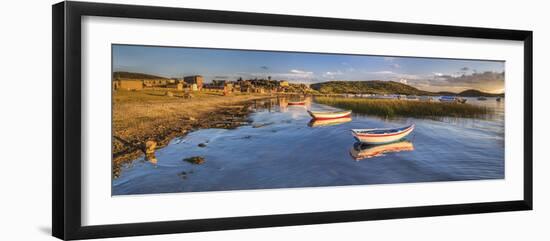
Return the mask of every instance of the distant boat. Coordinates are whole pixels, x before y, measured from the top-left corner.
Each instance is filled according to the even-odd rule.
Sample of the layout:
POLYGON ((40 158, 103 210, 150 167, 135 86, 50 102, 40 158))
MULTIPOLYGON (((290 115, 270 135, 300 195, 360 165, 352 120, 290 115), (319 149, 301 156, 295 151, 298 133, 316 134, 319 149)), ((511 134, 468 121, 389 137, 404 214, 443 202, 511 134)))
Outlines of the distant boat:
POLYGON ((488 99, 485 97, 478 97, 477 100, 484 101, 488 99))
POLYGON ((402 140, 404 141, 395 142, 387 144, 379 145, 367 145, 360 143, 355 143, 353 147, 350 151, 350 155, 357 161, 363 159, 371 158, 381 156, 385 154, 390 153, 406 151, 413 151, 414 147, 413 143, 407 140, 402 140))
POLYGON ((422 101, 429 102, 433 101, 433 98, 429 96, 423 96, 419 97, 419 100, 422 101))
POLYGON ((459 97, 451 96, 441 96, 439 99, 440 102, 449 103, 462 103, 462 104, 466 103, 467 99, 459 97))
POLYGON ((294 102, 289 101, 288 104, 289 105, 305 105, 305 101, 292 101, 294 102))
POLYGON ((416 96, 406 96, 406 100, 413 101, 417 101, 420 99, 416 96))
POLYGON ((316 119, 317 120, 322 120, 335 119, 347 117, 351 117, 352 110, 345 111, 331 112, 311 111, 308 110, 308 112, 312 118, 316 119))
POLYGON ((441 96, 439 99, 440 102, 445 102, 452 103, 456 102, 456 97, 452 96, 441 96))
POLYGON ((415 126, 416 125, 412 124, 411 125, 399 128, 385 128, 363 129, 352 129, 352 134, 356 140, 362 143, 369 144, 384 144, 394 142, 402 139, 408 135, 414 130, 415 126))
POLYGON ((329 126, 341 124, 346 123, 352 121, 352 118, 348 117, 342 117, 344 118, 328 119, 312 119, 308 124, 308 126, 313 127, 329 126))

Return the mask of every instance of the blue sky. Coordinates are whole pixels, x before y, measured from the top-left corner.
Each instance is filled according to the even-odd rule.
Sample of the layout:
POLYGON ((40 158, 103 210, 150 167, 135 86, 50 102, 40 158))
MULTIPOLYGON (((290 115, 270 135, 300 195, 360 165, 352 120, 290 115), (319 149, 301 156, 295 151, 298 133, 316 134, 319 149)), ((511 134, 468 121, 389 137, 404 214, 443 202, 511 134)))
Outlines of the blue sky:
POLYGON ((313 83, 334 80, 390 80, 402 82, 428 91, 459 91, 472 88, 490 92, 503 92, 504 84, 504 77, 480 73, 489 72, 500 73, 504 72, 504 62, 494 61, 460 60, 427 58, 393 57, 358 55, 307 53, 214 49, 121 45, 113 45, 113 70, 145 73, 159 75, 167 77, 179 77, 198 74, 204 76, 207 83, 213 79, 262 78, 269 76, 277 80, 286 80, 296 83, 313 83))

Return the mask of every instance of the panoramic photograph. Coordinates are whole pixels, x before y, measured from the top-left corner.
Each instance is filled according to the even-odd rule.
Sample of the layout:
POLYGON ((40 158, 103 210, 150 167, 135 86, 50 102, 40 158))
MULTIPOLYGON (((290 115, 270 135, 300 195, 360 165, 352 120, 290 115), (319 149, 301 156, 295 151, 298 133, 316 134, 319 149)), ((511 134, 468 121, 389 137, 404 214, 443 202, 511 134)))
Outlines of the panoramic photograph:
POLYGON ((302 188, 453 181, 504 179, 505 62, 498 60, 435 58, 423 56, 389 56, 336 53, 318 53, 112 44, 112 195, 250 190, 284 188, 302 188))

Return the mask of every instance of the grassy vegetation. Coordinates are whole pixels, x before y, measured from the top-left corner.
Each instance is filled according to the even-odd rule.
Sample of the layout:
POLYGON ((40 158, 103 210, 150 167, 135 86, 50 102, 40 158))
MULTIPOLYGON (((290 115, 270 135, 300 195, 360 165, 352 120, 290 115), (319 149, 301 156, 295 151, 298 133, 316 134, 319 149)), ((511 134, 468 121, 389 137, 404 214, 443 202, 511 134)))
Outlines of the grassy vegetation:
POLYGON ((183 92, 173 91, 173 97, 166 96, 166 90, 158 90, 126 91, 120 90, 113 93, 113 119, 114 135, 123 138, 125 137, 131 139, 137 138, 142 139, 157 135, 159 128, 169 128, 177 125, 183 119, 200 119, 206 116, 210 117, 217 110, 244 101, 260 98, 262 96, 254 95, 238 95, 224 96, 218 92, 208 92, 204 91, 192 93, 193 98, 183 98, 183 92))
POLYGON ((368 114, 373 115, 389 117, 399 116, 414 117, 481 117, 490 114, 490 109, 484 107, 467 104, 462 104, 435 102, 412 101, 400 100, 373 99, 351 98, 315 97, 315 101, 319 103, 345 109, 351 110, 356 113, 368 114))

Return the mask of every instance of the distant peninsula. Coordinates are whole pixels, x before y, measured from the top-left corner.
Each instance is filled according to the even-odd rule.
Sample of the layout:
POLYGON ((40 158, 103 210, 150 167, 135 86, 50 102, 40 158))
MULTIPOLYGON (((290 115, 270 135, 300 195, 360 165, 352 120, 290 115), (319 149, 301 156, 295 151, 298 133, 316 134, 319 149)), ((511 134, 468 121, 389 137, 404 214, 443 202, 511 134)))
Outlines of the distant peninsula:
POLYGON ((368 81, 331 81, 312 84, 309 86, 313 89, 323 94, 381 94, 419 95, 434 96, 447 95, 451 96, 472 97, 478 97, 482 96, 487 97, 503 97, 505 93, 497 94, 488 93, 473 89, 465 90, 459 93, 449 92, 433 92, 421 90, 406 84, 393 81, 370 80, 368 81))

